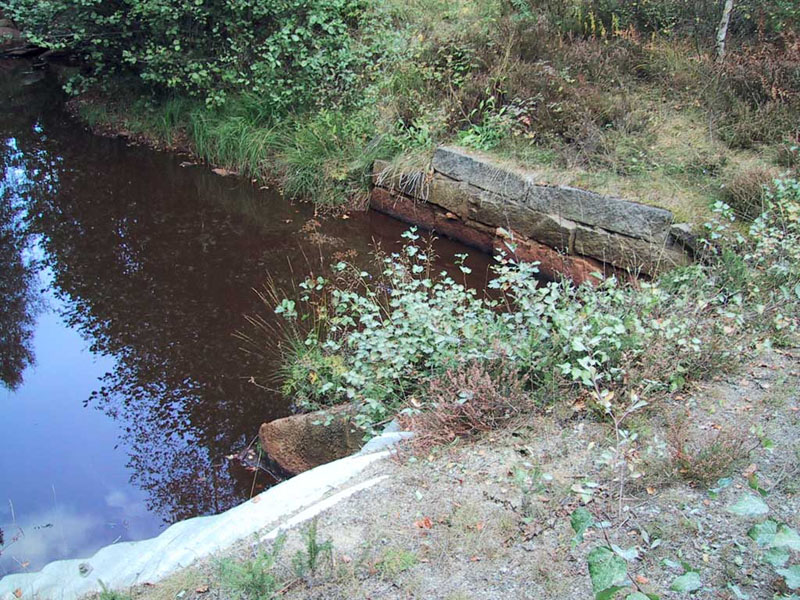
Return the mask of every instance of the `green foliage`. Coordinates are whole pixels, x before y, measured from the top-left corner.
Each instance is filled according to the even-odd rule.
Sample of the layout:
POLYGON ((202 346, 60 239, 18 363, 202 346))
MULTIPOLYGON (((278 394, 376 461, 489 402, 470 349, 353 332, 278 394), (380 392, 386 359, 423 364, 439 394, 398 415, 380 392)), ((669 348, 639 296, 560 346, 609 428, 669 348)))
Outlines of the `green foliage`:
POLYGON ((615 593, 623 588, 627 578, 627 563, 610 548, 606 547, 596 547, 589 554, 587 558, 591 580, 596 599, 605 598, 612 598, 615 593))
MULTIPOLYGON (((563 28, 589 35, 606 35, 632 28, 638 31, 666 35, 689 34, 710 39, 721 16, 721 4, 714 0, 640 0, 636 2, 628 2, 624 0, 577 0, 567 4, 572 10, 562 11, 559 22, 563 28)), ((771 34, 778 33, 800 22, 800 10, 792 0, 742 0, 736 3, 731 25, 732 35, 752 36, 758 27, 771 34)), ((547 4, 546 0, 532 0, 531 5, 547 4)))
POLYGON ((253 558, 240 562, 232 558, 226 558, 218 563, 218 570, 221 587, 235 598, 245 600, 271 600, 279 589, 279 580, 274 572, 276 562, 285 542, 285 538, 282 534, 275 541, 270 550, 260 549, 253 558))
POLYGON ((670 586, 671 591, 692 593, 702 588, 702 583, 698 572, 694 571, 688 571, 675 579, 670 586))
POLYGON ((740 516, 758 516, 766 514, 769 512, 769 506, 758 496, 753 494, 745 493, 737 502, 730 506, 728 510, 733 513, 740 516))
POLYGON ((379 567, 383 575, 388 579, 392 579, 401 573, 415 566, 418 561, 415 553, 407 550, 394 548, 386 551, 380 561, 379 567))
POLYGON ((292 0, 281 2, 258 2, 253 0, 176 2, 165 0, 141 0, 102 2, 95 0, 4 0, 0 5, 6 15, 22 25, 31 41, 49 49, 74 51, 84 60, 84 73, 70 85, 76 90, 88 82, 133 77, 155 91, 177 93, 202 98, 211 106, 221 105, 232 92, 245 91, 257 95, 265 111, 275 114, 339 95, 352 82, 359 58, 351 51, 351 33, 361 25, 367 4, 362 0, 292 0))
POLYGON ((589 511, 582 507, 580 507, 571 514, 570 523, 575 534, 573 541, 573 545, 583 542, 583 535, 588 528, 594 523, 593 517, 589 511))
POLYGON ((326 559, 330 561, 332 557, 333 545, 331 540, 319 542, 317 532, 318 521, 315 517, 305 529, 302 535, 304 543, 304 548, 300 550, 293 556, 292 563, 296 574, 300 577, 308 575, 314 575, 320 564, 321 560, 326 559))
MULTIPOLYGON (((612 418, 626 410, 616 408, 629 397, 637 410, 636 395, 678 389, 690 378, 702 376, 733 360, 744 347, 734 343, 738 336, 765 334, 782 339, 796 331, 800 304, 800 234, 797 181, 780 182, 768 196, 766 212, 754 222, 748 237, 729 229, 729 211, 721 206, 720 219, 708 225, 708 266, 695 266, 668 274, 660 281, 627 288, 612 278, 597 284, 576 287, 566 281, 541 283, 535 266, 500 255, 490 285, 496 296, 483 298, 445 273, 431 273, 430 251, 420 246, 415 231, 406 232, 408 243, 400 252, 380 257, 378 277, 344 263, 335 265, 333 279, 319 277, 302 282, 300 298, 278 302, 278 309, 297 330, 297 340, 285 357, 287 375, 284 390, 308 407, 352 401, 360 409, 359 424, 367 428, 390 417, 405 406, 408 397, 424 397, 428 383, 458 365, 478 361, 488 365, 505 360, 534 391, 554 385, 587 389, 601 413, 612 418), (315 326, 307 333, 301 333, 304 315, 314 315, 315 326)), ((632 465, 619 457, 613 464, 632 465)), ((633 446, 634 438, 619 447, 633 446)))

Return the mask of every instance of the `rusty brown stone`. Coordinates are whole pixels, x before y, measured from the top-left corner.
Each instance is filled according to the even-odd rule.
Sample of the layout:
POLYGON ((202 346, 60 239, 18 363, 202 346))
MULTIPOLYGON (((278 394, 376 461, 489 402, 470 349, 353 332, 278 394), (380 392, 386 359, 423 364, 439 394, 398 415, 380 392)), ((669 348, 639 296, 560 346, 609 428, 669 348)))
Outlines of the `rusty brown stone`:
POLYGON ((509 253, 516 259, 527 262, 539 262, 539 270, 546 277, 552 279, 559 279, 566 276, 577 284, 586 282, 595 283, 599 281, 597 273, 603 276, 608 276, 618 271, 609 265, 588 257, 566 255, 546 245, 532 240, 528 240, 515 234, 512 241, 498 236, 495 242, 495 251, 509 253))
POLYGON ((356 427, 352 422, 352 412, 349 406, 311 413, 294 415, 262 424, 259 430, 259 437, 261 445, 268 457, 287 473, 294 475, 331 461, 346 457, 358 451, 362 445, 364 432, 356 427))

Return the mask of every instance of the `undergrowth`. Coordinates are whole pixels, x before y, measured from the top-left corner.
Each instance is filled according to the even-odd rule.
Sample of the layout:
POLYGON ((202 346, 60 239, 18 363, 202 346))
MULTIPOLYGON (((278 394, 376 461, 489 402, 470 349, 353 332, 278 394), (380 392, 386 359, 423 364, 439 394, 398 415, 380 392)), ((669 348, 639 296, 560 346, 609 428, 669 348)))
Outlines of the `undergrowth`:
POLYGON ((708 215, 708 197, 745 205, 742 215, 756 217, 760 184, 782 171, 797 169, 800 103, 798 15, 783 2, 737 2, 725 63, 717 65, 712 52, 719 2, 614 3, 591 0, 458 1, 420 0, 408 2, 388 1, 358 4, 358 28, 332 34, 343 58, 337 65, 290 66, 303 76, 281 82, 302 87, 294 102, 279 89, 265 96, 266 83, 249 70, 240 87, 227 85, 205 91, 213 101, 180 93, 180 84, 166 90, 153 82, 108 76, 84 105, 84 118, 169 143, 180 138, 203 159, 249 176, 279 180, 290 194, 326 205, 363 204, 371 163, 376 157, 427 168, 432 147, 442 143, 455 143, 485 151, 535 170, 542 179, 585 186, 670 208, 682 219, 702 222, 708 215))
MULTIPOLYGON (((538 278, 536 264, 519 263, 501 253, 493 270, 492 295, 482 296, 445 273, 432 272, 430 250, 413 230, 405 233, 408 242, 401 252, 378 256, 377 273, 370 274, 344 262, 334 265, 329 277, 317 276, 301 283, 299 298, 275 298, 275 311, 283 317, 294 342, 285 346, 284 392, 307 409, 348 402, 356 407, 359 425, 370 431, 399 412, 440 441, 491 429, 516 414, 567 397, 583 402, 603 416, 623 415, 631 405, 652 404, 695 381, 734 367, 756 346, 789 343, 796 335, 800 297, 800 184, 795 180, 778 180, 764 197, 766 211, 754 221, 746 235, 731 227, 735 217, 727 204, 717 206, 717 219, 707 224, 703 262, 666 273, 656 281, 623 286, 615 278, 576 287, 567 280, 544 283, 538 278)), ((459 267, 469 273, 465 261, 459 267)))

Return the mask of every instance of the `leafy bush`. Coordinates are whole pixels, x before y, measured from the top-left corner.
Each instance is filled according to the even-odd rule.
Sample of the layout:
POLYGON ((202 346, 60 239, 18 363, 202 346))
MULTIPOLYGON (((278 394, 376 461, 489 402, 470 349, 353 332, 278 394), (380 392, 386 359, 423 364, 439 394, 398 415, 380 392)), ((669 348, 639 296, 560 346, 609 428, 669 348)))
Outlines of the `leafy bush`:
POLYGON ((351 48, 351 33, 361 25, 366 6, 365 0, 291 0, 283 2, 259 2, 254 0, 182 2, 166 0, 145 0, 101 2, 94 0, 3 0, 0 5, 5 15, 21 25, 32 42, 49 49, 74 51, 83 58, 84 73, 72 86, 93 81, 109 81, 117 77, 135 77, 153 90, 202 97, 211 105, 221 105, 231 92, 243 90, 257 94, 266 111, 281 114, 318 99, 322 91, 324 97, 335 99, 355 76, 357 57, 351 48))
POLYGON ((583 392, 605 414, 614 395, 621 400, 630 395, 653 395, 679 389, 688 381, 717 371, 736 362, 753 336, 769 336, 780 342, 797 332, 800 297, 800 182, 778 180, 765 198, 766 210, 753 224, 747 237, 730 228, 731 208, 720 204, 718 221, 708 224, 706 264, 673 271, 655 282, 622 287, 613 277, 594 287, 588 284, 576 287, 567 281, 541 283, 534 264, 518 263, 500 254, 490 286, 497 295, 483 298, 445 273, 431 273, 430 250, 422 248, 413 229, 405 234, 409 241, 402 251, 380 258, 381 274, 375 278, 344 263, 336 265, 333 279, 317 278, 304 281, 299 300, 282 299, 276 310, 297 327, 298 342, 285 357, 287 378, 283 389, 302 405, 313 406, 350 401, 360 407, 359 424, 369 428, 403 410, 414 413, 429 400, 437 410, 453 409, 446 424, 457 436, 480 429, 514 412, 523 387, 534 392, 555 385, 583 392), (315 325, 307 335, 299 332, 302 314, 313 314, 315 325), (468 371, 474 376, 472 391, 464 390, 468 371))

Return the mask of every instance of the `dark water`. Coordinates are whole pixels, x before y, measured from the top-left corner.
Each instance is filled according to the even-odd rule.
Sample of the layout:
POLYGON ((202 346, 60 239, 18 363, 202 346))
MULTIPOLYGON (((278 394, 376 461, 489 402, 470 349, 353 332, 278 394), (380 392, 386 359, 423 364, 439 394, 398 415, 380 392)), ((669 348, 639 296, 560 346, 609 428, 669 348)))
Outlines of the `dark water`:
MULTIPOLYGON (((262 386, 273 387, 275 364, 242 351, 234 332, 248 328, 244 315, 269 314, 252 289, 263 285, 268 272, 279 286, 288 287, 313 265, 347 256, 366 262, 376 241, 394 248, 406 226, 376 213, 354 214, 348 219, 318 218, 309 204, 290 204, 277 194, 256 188, 248 182, 214 175, 204 166, 181 166, 181 158, 90 135, 64 116, 57 87, 49 78, 38 82, 25 63, 0 63, 0 158, 3 168, 0 197, 0 463, 0 573, 36 569, 54 559, 89 555, 106 543, 150 537, 177 520, 225 510, 274 482, 225 458, 250 443, 261 422, 289 414, 289 401, 262 386)), ((465 248, 442 240, 436 244, 444 265, 465 248)), ((486 259, 475 256, 470 261, 477 272, 485 271, 486 259)), ((264 339, 268 357, 280 340, 264 339)))

